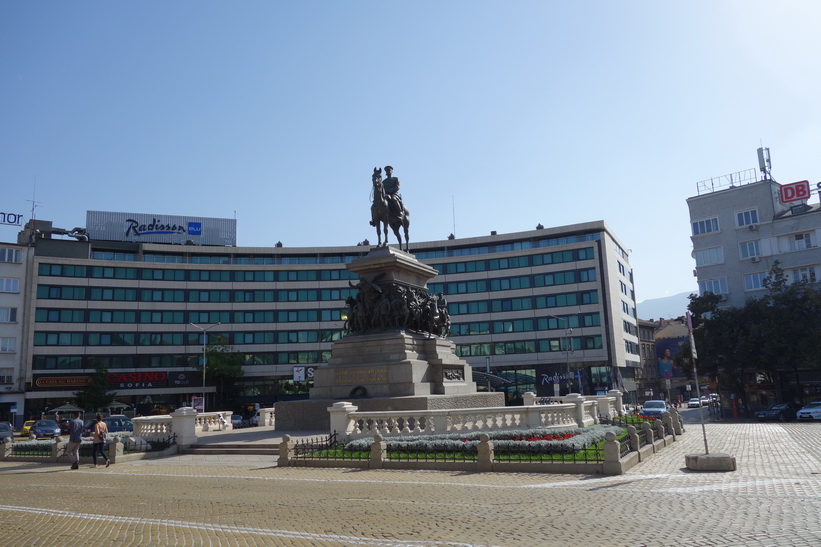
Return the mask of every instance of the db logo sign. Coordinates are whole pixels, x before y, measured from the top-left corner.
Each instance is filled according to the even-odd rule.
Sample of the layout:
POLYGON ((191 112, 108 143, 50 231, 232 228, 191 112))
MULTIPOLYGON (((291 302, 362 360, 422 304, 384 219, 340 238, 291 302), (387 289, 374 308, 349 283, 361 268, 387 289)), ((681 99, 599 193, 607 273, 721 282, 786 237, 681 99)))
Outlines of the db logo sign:
POLYGON ((781 202, 786 203, 806 200, 810 198, 810 186, 808 181, 805 180, 794 183, 781 186, 779 193, 781 202))

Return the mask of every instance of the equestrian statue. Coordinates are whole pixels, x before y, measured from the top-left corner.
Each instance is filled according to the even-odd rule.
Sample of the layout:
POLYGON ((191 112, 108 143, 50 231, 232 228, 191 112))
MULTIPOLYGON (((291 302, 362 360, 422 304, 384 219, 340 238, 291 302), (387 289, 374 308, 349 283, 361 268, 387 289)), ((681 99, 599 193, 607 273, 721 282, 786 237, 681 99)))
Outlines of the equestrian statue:
POLYGON ((409 251, 409 232, 410 214, 403 204, 401 196, 398 192, 400 186, 399 179, 392 175, 393 170, 392 166, 385 166, 386 179, 382 181, 382 168, 375 168, 372 177, 372 198, 371 213, 372 217, 370 224, 376 228, 378 239, 378 246, 388 246, 388 225, 393 231, 399 244, 400 249, 402 249, 402 238, 400 234, 400 227, 404 228, 405 251, 409 251), (383 245, 382 241, 382 230, 386 237, 383 245))

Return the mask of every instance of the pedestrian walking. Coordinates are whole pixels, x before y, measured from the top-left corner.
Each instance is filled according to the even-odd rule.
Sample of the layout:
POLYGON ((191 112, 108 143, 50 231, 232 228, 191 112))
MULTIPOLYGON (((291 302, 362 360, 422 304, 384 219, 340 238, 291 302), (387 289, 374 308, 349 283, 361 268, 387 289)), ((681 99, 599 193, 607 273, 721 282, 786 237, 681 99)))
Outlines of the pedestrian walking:
POLYGON ((92 455, 93 465, 96 469, 97 465, 97 455, 99 454, 104 458, 106 467, 108 467, 110 463, 109 459, 105 451, 105 447, 108 431, 107 425, 103 420, 102 414, 98 413, 96 415, 96 422, 93 428, 93 441, 94 449, 92 455))
POLYGON ((80 411, 75 411, 69 425, 69 441, 67 445, 66 450, 69 454, 72 460, 72 464, 70 469, 75 470, 79 468, 79 451, 82 440, 83 423, 80 411))

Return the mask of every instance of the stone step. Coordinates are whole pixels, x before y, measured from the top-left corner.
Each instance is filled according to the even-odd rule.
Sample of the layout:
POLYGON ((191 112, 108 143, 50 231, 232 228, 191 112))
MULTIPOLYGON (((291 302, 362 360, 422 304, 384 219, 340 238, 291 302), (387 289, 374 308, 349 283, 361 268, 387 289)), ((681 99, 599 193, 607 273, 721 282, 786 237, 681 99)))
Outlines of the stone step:
POLYGON ((213 444, 211 445, 192 445, 185 449, 185 454, 214 455, 230 454, 233 455, 279 455, 279 445, 269 444, 213 444))

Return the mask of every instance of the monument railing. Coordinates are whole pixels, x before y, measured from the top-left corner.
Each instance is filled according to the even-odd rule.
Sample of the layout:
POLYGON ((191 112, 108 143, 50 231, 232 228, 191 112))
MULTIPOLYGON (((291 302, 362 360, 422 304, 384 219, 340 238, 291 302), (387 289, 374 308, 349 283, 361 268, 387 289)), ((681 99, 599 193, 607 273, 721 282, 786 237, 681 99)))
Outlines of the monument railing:
POLYGON ((361 412, 350 402, 335 403, 329 410, 331 414, 331 430, 338 432, 342 442, 377 435, 387 437, 403 435, 425 435, 474 431, 492 431, 496 430, 565 427, 584 427, 596 423, 596 402, 579 398, 563 404, 468 409, 361 412))
POLYGON ((560 398, 561 402, 549 404, 538 404, 534 393, 526 393, 524 399, 526 404, 521 406, 439 410, 424 410, 360 412, 351 402, 338 402, 329 408, 331 431, 339 432, 342 442, 379 434, 383 436, 416 435, 425 435, 473 431, 486 431, 514 429, 569 427, 585 427, 599 423, 599 416, 612 417, 622 415, 621 393, 613 389, 608 395, 584 396, 572 393, 560 398))

